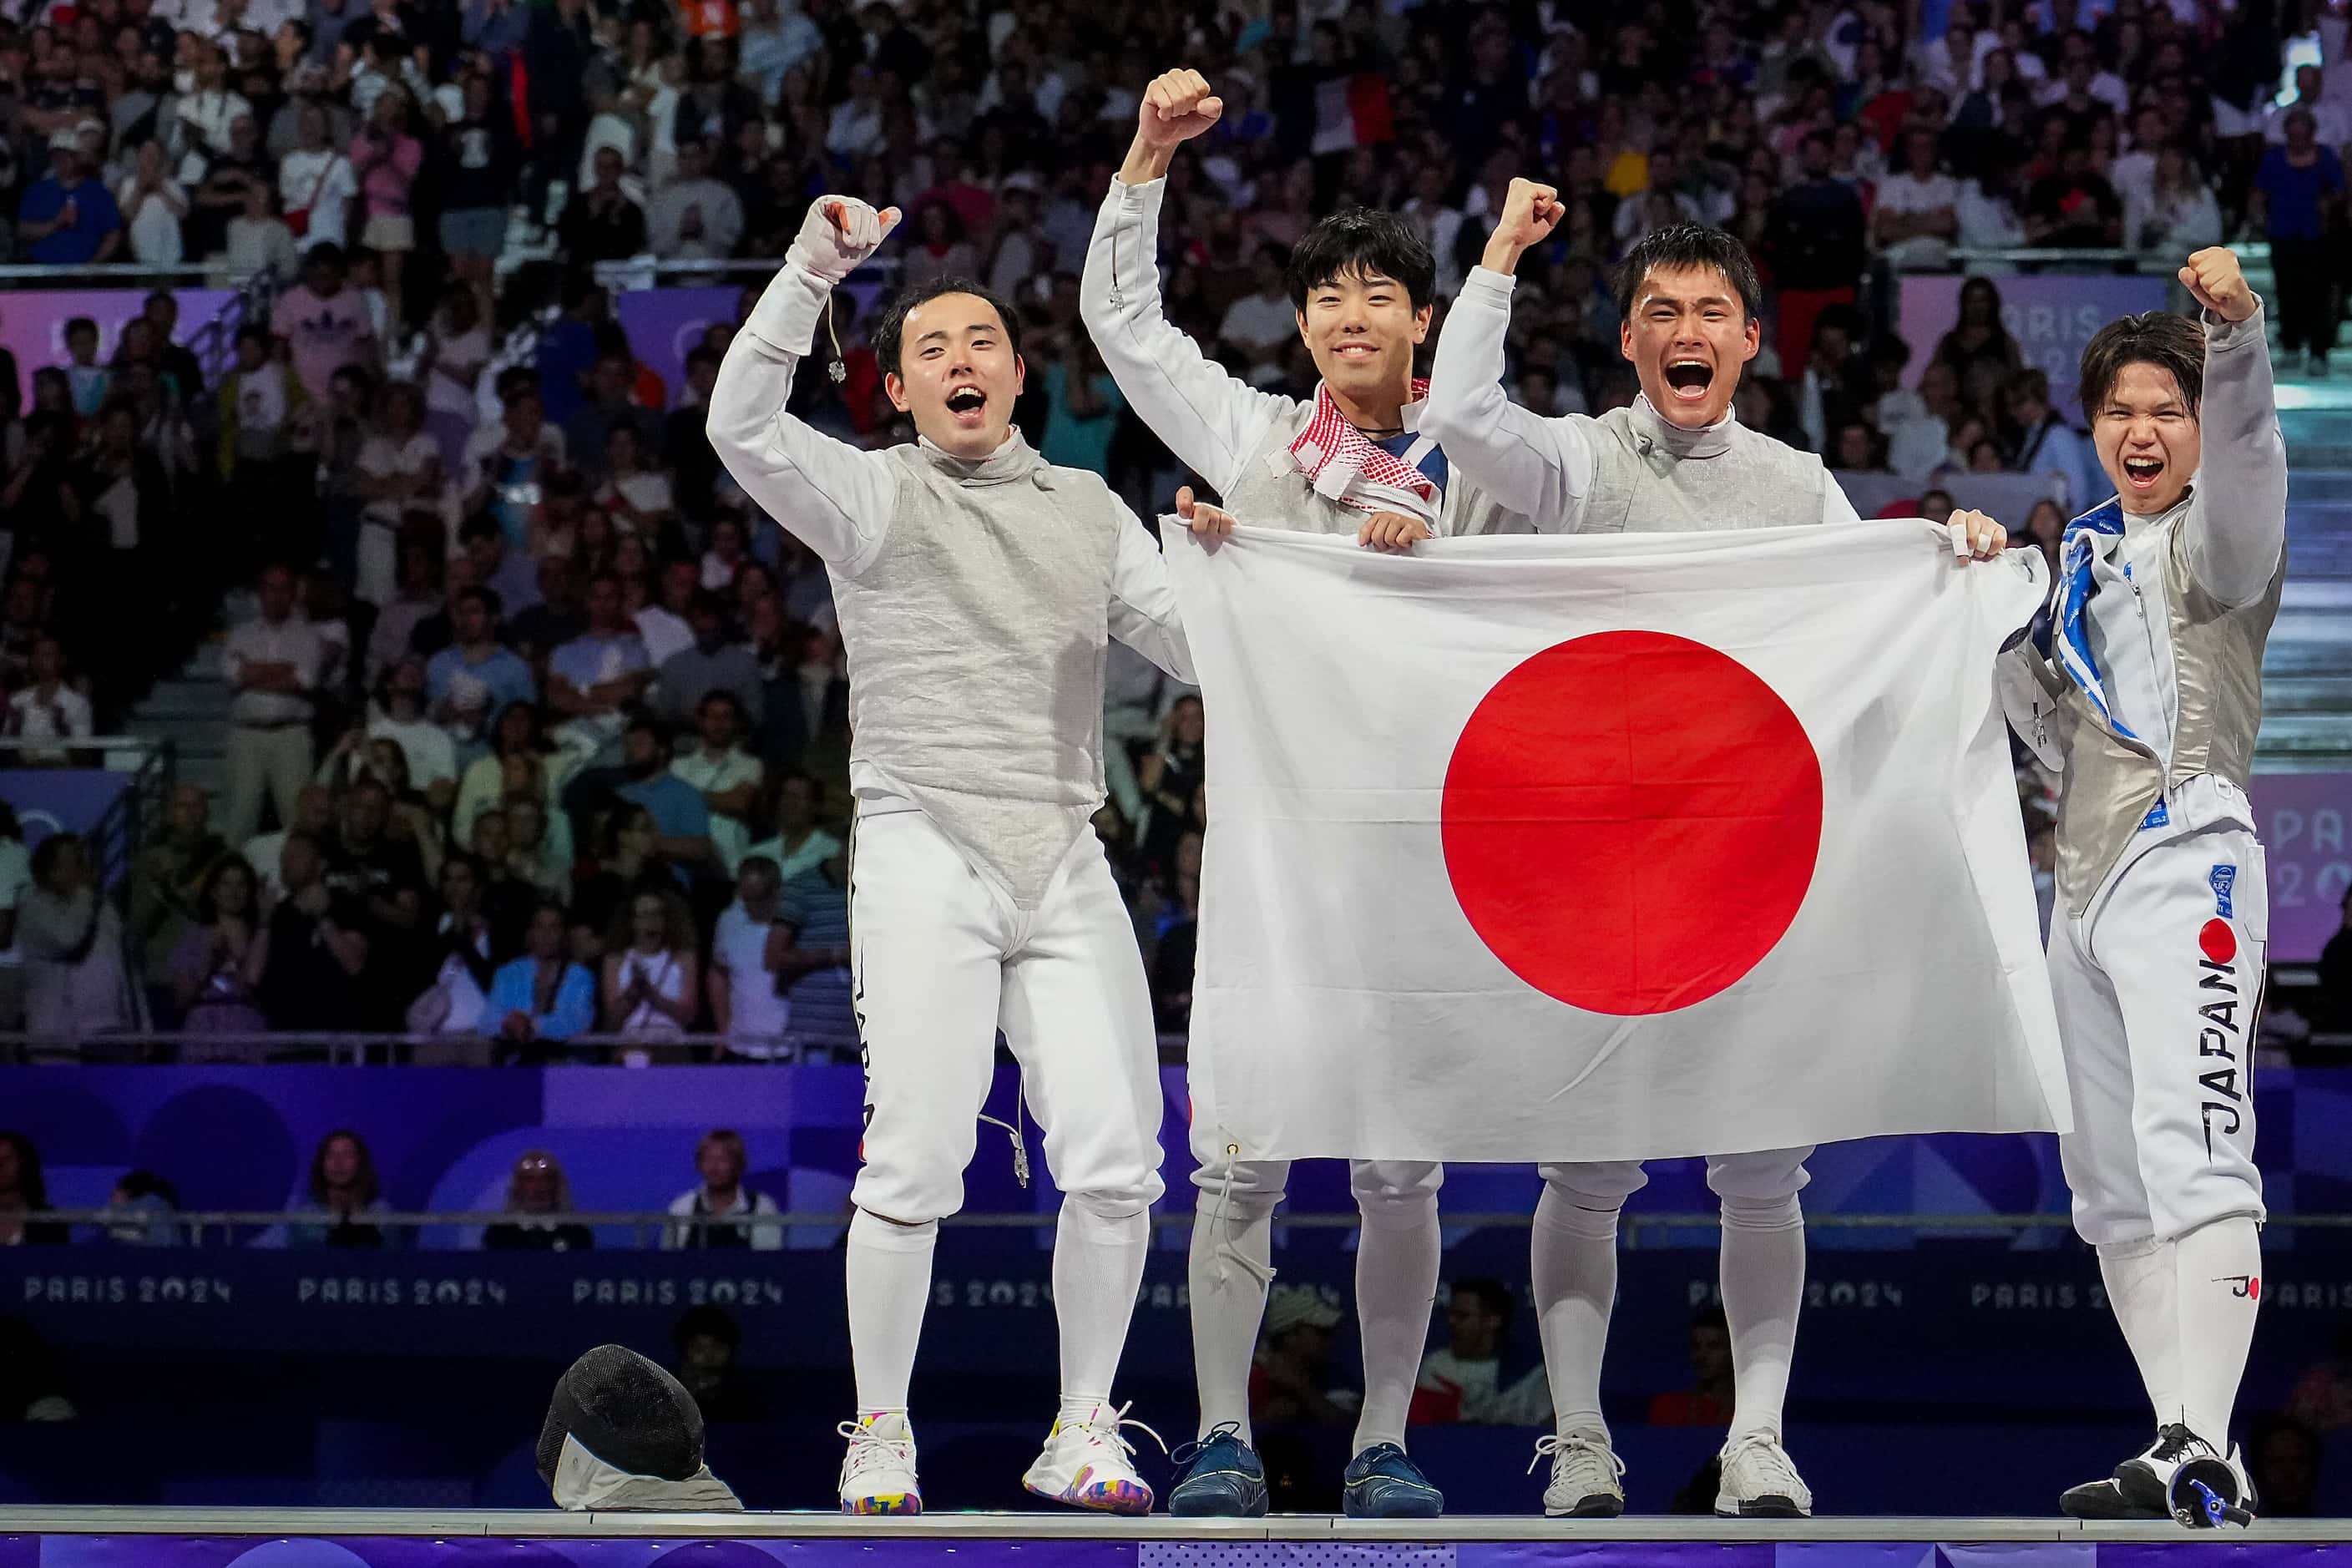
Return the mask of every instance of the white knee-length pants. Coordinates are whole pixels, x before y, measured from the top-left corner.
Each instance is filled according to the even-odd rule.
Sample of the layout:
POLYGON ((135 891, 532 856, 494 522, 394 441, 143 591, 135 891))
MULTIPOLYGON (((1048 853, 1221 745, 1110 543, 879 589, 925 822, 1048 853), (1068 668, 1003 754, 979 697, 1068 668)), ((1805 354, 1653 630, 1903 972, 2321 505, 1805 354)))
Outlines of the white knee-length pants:
POLYGON ((2060 1142, 2078 1233, 2093 1245, 2172 1239, 2225 1216, 2263 1216, 2260 1176, 2252 1160, 2255 1123, 2251 1080, 2252 1049, 2267 957, 2267 891, 2263 850, 2244 824, 2227 822, 2141 849, 2118 870, 2082 920, 2062 913, 2053 923, 2048 956, 2075 1130, 2060 1142))
POLYGON ((963 1205, 963 1173, 974 1154, 979 1114, 992 1081, 995 1036, 1001 1027, 1020 1064, 1024 1094, 1044 1131, 1046 1165, 1065 1195, 1112 1212, 1137 1212, 1161 1195, 1160 1093, 1149 991, 1132 927, 1095 835, 1079 835, 1035 910, 1022 911, 993 880, 983 878, 929 816, 917 809, 860 812, 850 871, 850 907, 856 1005, 867 1081, 861 1168, 852 1193, 856 1205, 887 1219, 915 1225, 953 1214, 963 1205))
MULTIPOLYGON (((1811 1147, 1712 1156, 1706 1163, 1709 1188, 1720 1198, 1754 1203, 1774 1202, 1796 1195, 1811 1180, 1803 1163, 1814 1151, 1811 1147)), ((1615 1208, 1647 1184, 1647 1172, 1640 1161, 1547 1163, 1538 1166, 1539 1176, 1581 1207, 1591 1209, 1615 1208)))
MULTIPOLYGON (((1196 1165, 1192 1179, 1197 1189, 1196 1221, 1228 1218, 1244 1222, 1271 1214, 1286 1194, 1291 1162, 1234 1160, 1213 1131, 1194 1125, 1190 1141, 1196 1165)), ((1399 1224, 1416 1218, 1423 1205, 1433 1203, 1444 1182, 1444 1167, 1442 1163, 1416 1162, 1349 1161, 1350 1187, 1360 1212, 1374 1224, 1389 1218, 1399 1224)))

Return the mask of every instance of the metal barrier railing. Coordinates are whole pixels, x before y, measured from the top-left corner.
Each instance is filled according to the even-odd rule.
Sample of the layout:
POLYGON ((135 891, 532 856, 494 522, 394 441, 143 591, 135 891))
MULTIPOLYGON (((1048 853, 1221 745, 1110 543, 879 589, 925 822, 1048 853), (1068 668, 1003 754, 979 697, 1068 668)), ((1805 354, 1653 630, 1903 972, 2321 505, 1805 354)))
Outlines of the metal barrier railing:
MULTIPOLYGON (((628 1229, 641 1250, 656 1245, 665 1233, 702 1229, 837 1231, 850 1223, 851 1209, 698 1215, 644 1211, 515 1212, 481 1210, 364 1213, 339 1216, 319 1209, 153 1211, 130 1208, 55 1209, 6 1216, 13 1220, 144 1232, 170 1226, 174 1246, 239 1245, 236 1234, 352 1225, 393 1232, 467 1228, 509 1224, 579 1226, 600 1230, 628 1229)), ((1905 1231, 1982 1237, 2074 1231, 2074 1221, 2065 1214, 1807 1214, 1808 1231, 1880 1232, 1905 1231)), ((1620 1222, 1624 1246, 1637 1248, 1659 1234, 1720 1229, 1719 1212, 1624 1214, 1620 1222)), ((942 1226, 972 1230, 1043 1231, 1057 1225, 1057 1214, 1048 1211, 964 1213, 941 1218, 942 1226)), ((1440 1222, 1450 1230, 1532 1228, 1532 1212, 1446 1212, 1441 1203, 1440 1222)), ((1355 1212, 1298 1213, 1285 1211, 1271 1219, 1276 1228, 1325 1231, 1354 1229, 1360 1222, 1355 1212)), ((2352 1231, 2352 1214, 2273 1215, 2263 1222, 2271 1230, 2352 1231)), ((1155 1232, 1190 1231, 1195 1221, 1190 1211, 1162 1211, 1150 1215, 1155 1232)))
MULTIPOLYGON (((763 282, 773 276, 782 262, 778 257, 717 259, 662 259, 648 255, 624 260, 595 263, 593 272, 596 282, 611 290, 634 291, 660 288, 665 284, 713 286, 731 281, 763 282)), ((881 254, 861 264, 856 276, 861 283, 877 283, 886 287, 897 281, 903 265, 900 257, 881 254)))
POLYGON ((26 263, 0 264, 0 287, 26 283, 81 289, 116 286, 128 287, 144 281, 185 283, 238 289, 246 287, 257 274, 222 265, 195 264, 152 265, 134 261, 72 266, 26 263))
MULTIPOLYGON (((202 1065, 262 1064, 286 1058, 322 1058, 327 1066, 402 1065, 424 1047, 439 1056, 469 1052, 488 1058, 513 1046, 491 1029, 429 1034, 358 1031, 184 1031, 138 1029, 89 1034, 71 1042, 24 1032, 0 1033, 0 1060, 17 1053, 38 1058, 117 1056, 127 1047, 200 1047, 202 1065)), ((529 1043, 529 1050, 562 1065, 647 1065, 686 1053, 725 1054, 729 1063, 753 1066, 799 1065, 856 1049, 856 1037, 813 1032, 788 1032, 771 1041, 753 1042, 764 1055, 738 1054, 730 1037, 703 1033, 649 1037, 597 1032, 529 1043), (577 1062, 580 1053, 593 1053, 593 1062, 577 1062), (644 1053, 646 1063, 631 1062, 632 1053, 644 1053)))

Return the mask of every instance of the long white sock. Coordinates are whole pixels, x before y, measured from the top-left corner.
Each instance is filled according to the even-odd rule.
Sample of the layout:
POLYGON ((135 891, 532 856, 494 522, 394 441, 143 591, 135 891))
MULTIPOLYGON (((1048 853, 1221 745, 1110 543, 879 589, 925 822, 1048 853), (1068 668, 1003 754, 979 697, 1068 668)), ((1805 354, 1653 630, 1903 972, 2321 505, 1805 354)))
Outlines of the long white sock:
POLYGON ((1364 1204, 1356 1270, 1356 1289, 1366 1388, 1353 1442, 1356 1454, 1384 1442, 1404 1447, 1406 1421, 1430 1330, 1443 1246, 1434 1192, 1364 1204))
POLYGON ((2177 1301, 2177 1244, 2152 1240, 2105 1244, 2096 1248, 2108 1300, 2140 1373, 2158 1426, 2180 1420, 2181 1334, 2177 1301))
POLYGON ((1618 1225, 1621 1204, 1598 1208, 1547 1183, 1536 1211, 1531 1247, 1532 1282, 1543 1352, 1559 1433, 1580 1432, 1607 1440, 1610 1435, 1601 1411, 1599 1384, 1618 1278, 1618 1225))
POLYGON ((1219 1425, 1234 1425, 1244 1444, 1253 1442, 1247 1384, 1272 1279, 1270 1243, 1273 1203, 1220 1209, 1205 1202, 1196 1207, 1188 1265, 1190 1310, 1200 1411, 1198 1436, 1204 1437, 1219 1425))
POLYGON ((1061 1415, 1064 1420, 1085 1420, 1098 1406, 1108 1405, 1144 1271, 1150 1228, 1148 1210, 1139 1206, 1128 1213, 1106 1213, 1082 1197, 1066 1196, 1058 1219, 1052 1273, 1060 1337, 1061 1415))
POLYGON ((2180 1420, 2194 1433, 2226 1452, 2231 1419, 2248 1356, 2260 1299, 2261 1258, 2257 1224, 2249 1216, 2220 1220, 2190 1232, 2173 1243, 2179 1342, 2180 1420))
POLYGON ((848 1313, 858 1415, 862 1417, 884 1412, 904 1413, 924 1314, 930 1295, 933 1257, 938 1231, 936 1220, 915 1226, 898 1226, 860 1209, 854 1215, 848 1232, 845 1264, 848 1313))
POLYGON ((1722 1200, 1721 1288, 1734 1363, 1735 1402, 1730 1435, 1759 1430, 1780 1436, 1805 1276, 1805 1242, 1801 1201, 1794 1195, 1762 1201, 1727 1197, 1722 1200))

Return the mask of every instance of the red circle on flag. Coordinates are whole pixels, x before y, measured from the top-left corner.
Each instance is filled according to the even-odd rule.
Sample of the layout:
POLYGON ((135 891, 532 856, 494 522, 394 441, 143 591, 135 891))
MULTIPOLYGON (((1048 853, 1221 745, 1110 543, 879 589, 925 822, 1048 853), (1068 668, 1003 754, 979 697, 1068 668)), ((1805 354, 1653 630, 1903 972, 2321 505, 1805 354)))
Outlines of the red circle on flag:
POLYGON ((2218 963, 2226 963, 2233 960, 2237 951, 2237 942, 2233 930, 2228 922, 2219 918, 2208 919, 2201 928, 2199 940, 2200 949, 2207 958, 2218 963))
POLYGON ((1465 723, 1449 762, 1441 824, 1446 867, 1460 906, 1482 942, 1521 980, 1556 999, 1591 1012, 1624 1016, 1663 1014, 1693 1005, 1737 983, 1772 950, 1793 921, 1813 878, 1822 832, 1822 788, 1819 761, 1801 721, 1776 692, 1741 663, 1707 646, 1666 633, 1626 631, 1591 635, 1554 646, 1525 660, 1495 683, 1465 723))

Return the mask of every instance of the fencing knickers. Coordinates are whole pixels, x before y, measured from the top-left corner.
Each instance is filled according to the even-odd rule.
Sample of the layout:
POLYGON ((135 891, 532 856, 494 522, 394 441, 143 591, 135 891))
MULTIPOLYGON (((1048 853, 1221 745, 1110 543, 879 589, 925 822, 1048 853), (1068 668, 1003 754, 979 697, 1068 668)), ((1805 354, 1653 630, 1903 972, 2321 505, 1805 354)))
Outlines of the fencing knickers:
POLYGON ((604 1345, 583 1354, 560 1380, 536 1448, 537 1471, 551 1487, 556 1504, 566 1510, 741 1511, 743 1506, 704 1464, 704 1425, 699 1408, 677 1379, 644 1356, 618 1345, 604 1345))

